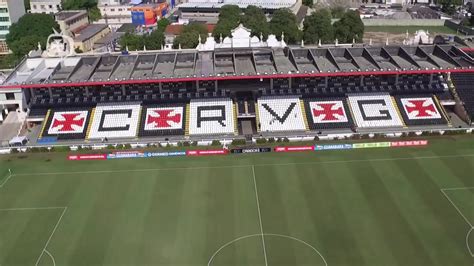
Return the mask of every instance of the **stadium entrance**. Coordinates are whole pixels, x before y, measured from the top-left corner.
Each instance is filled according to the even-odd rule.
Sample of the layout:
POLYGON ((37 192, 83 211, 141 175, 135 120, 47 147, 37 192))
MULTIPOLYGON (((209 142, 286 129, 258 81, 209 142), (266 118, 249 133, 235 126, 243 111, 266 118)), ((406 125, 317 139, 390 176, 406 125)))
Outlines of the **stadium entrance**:
POLYGON ((257 134, 257 127, 255 107, 255 97, 253 92, 249 91, 241 91, 235 93, 237 108, 237 114, 239 135, 248 136, 251 138, 252 135, 257 134))

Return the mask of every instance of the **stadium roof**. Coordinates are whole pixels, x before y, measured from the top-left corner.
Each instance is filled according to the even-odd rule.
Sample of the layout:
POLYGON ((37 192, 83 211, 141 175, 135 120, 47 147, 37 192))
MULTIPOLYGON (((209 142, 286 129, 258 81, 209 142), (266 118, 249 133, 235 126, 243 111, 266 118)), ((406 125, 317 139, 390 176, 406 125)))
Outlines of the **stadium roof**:
POLYGON ((328 48, 288 48, 284 49, 260 48, 220 49, 213 51, 204 51, 188 50, 141 52, 124 55, 119 54, 87 55, 64 58, 29 58, 24 60, 6 80, 0 88, 26 88, 74 86, 189 81, 204 80, 221 80, 331 76, 405 74, 455 72, 474 72, 474 59, 453 45, 431 45, 427 46, 336 47, 328 48))

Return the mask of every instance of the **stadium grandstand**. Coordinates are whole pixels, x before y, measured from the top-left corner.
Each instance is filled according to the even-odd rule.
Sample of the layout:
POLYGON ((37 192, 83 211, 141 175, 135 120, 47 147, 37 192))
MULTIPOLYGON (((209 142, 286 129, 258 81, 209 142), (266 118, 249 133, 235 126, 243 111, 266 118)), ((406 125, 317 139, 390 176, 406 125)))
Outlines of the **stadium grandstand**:
POLYGON ((29 126, 39 128, 37 135, 39 139, 72 140, 134 139, 139 138, 174 139, 202 139, 268 136, 317 135, 338 132, 389 132, 418 131, 426 128, 440 130, 463 126, 470 127, 474 116, 474 91, 471 86, 474 81, 474 60, 459 48, 449 45, 428 45, 424 46, 355 46, 272 48, 268 47, 250 48, 216 49, 212 51, 183 50, 167 51, 145 51, 126 54, 103 54, 48 58, 41 57, 27 58, 14 70, 0 87, 0 91, 22 91, 18 108, 26 113, 29 126))

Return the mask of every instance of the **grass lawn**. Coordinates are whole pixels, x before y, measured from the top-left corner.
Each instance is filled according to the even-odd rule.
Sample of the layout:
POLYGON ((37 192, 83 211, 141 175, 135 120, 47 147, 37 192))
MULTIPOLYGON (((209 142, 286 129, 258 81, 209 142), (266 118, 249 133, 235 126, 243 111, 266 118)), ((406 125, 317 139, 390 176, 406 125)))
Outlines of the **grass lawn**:
POLYGON ((426 30, 430 32, 430 34, 456 34, 456 31, 444 26, 366 26, 365 28, 365 32, 384 32, 396 34, 405 34, 408 30, 409 34, 414 34, 416 31, 421 30, 426 30))
POLYGON ((0 157, 0 265, 226 265, 407 265, 472 266, 474 259, 469 250, 474 251, 474 191, 474 137, 431 138, 430 146, 423 148, 388 148, 314 152, 253 154, 187 158, 126 159, 103 161, 66 161, 66 153, 20 154, 0 157), (15 175, 8 176, 9 167, 15 175))

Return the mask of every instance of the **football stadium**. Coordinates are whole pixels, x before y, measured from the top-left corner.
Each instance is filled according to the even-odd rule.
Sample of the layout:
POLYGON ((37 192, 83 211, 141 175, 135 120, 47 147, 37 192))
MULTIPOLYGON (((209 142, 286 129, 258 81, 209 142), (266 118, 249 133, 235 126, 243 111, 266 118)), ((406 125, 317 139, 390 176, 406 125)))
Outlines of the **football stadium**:
POLYGON ((472 137, 474 112, 474 61, 470 53, 454 45, 386 46, 364 46, 355 44, 326 47, 238 47, 203 50, 150 51, 25 58, 0 86, 0 92, 12 92, 21 96, 21 101, 4 105, 26 115, 28 145, 1 148, 0 168, 0 265, 298 265, 434 265, 473 266, 474 259, 474 141, 472 137))

